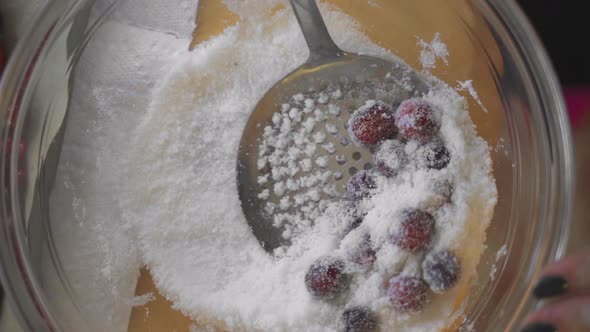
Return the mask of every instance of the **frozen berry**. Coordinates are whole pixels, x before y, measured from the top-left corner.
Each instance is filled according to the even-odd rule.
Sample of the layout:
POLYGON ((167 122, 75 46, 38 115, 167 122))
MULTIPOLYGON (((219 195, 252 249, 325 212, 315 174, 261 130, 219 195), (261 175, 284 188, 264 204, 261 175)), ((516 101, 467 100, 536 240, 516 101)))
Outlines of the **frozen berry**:
POLYGON ((430 243, 431 234, 434 226, 434 218, 429 214, 420 210, 414 209, 410 209, 402 212, 401 217, 401 222, 397 230, 390 237, 393 244, 406 251, 413 252, 423 249, 430 243))
POLYGON ((359 215, 354 215, 352 220, 351 221, 348 225, 346 229, 345 234, 347 234, 359 227, 362 223, 364 219, 364 214, 360 214, 359 212, 359 215))
POLYGON ((322 257, 314 262, 309 268, 305 276, 305 284, 308 291, 315 297, 324 300, 332 299, 336 297, 347 289, 349 285, 349 276, 344 272, 345 266, 343 261, 339 259, 330 257, 322 257))
POLYGON ((437 132, 439 128, 439 124, 433 113, 432 106, 427 102, 421 99, 416 98, 403 101, 395 113, 395 124, 399 132, 400 136, 408 140, 414 139, 423 143, 429 141, 437 132))
POLYGON ((349 195, 356 199, 360 199, 369 195, 371 191, 376 188, 376 184, 373 172, 365 170, 361 170, 349 178, 346 188, 349 195))
POLYGON ((395 130, 394 114, 390 107, 381 101, 370 101, 354 112, 348 123, 348 129, 351 137, 356 143, 364 145, 374 145, 392 136, 395 130))
POLYGON ((447 149, 441 141, 435 141, 428 143, 421 147, 418 153, 419 163, 423 166, 427 168, 440 170, 446 167, 450 161, 451 158, 449 150, 447 149))
POLYGON ((390 177, 396 176, 403 167, 407 164, 408 160, 405 150, 405 145, 401 142, 397 140, 387 140, 381 144, 375 153, 374 157, 374 161, 377 168, 383 175, 390 177))
POLYGON ((342 220, 342 228, 343 230, 342 235, 345 236, 346 235, 360 226, 364 220, 366 213, 360 206, 358 201, 354 199, 350 200, 344 200, 341 206, 338 210, 338 214, 342 220))
POLYGON ((370 332, 377 331, 377 318, 375 314, 368 308, 359 306, 355 306, 347 309, 343 312, 342 317, 343 331, 348 332, 370 332))
POLYGON ((351 249, 348 254, 351 260, 355 263, 364 267, 368 267, 374 263, 376 259, 376 251, 372 248, 372 244, 370 239, 370 235, 368 233, 363 235, 358 244, 351 249))
POLYGON ((429 254, 422 263, 423 277, 426 282, 434 292, 441 293, 454 287, 460 279, 461 273, 461 266, 459 258, 455 254, 447 250, 445 250, 429 254))
POLYGON ((434 182, 432 187, 434 194, 431 204, 434 208, 438 208, 451 201, 451 199, 453 192, 453 186, 449 181, 446 180, 434 182))
POLYGON ((387 295, 391 303, 396 310, 400 312, 405 312, 412 313, 419 312, 430 300, 430 295, 427 284, 421 279, 415 277, 403 276, 397 276, 390 279, 388 284, 387 295))

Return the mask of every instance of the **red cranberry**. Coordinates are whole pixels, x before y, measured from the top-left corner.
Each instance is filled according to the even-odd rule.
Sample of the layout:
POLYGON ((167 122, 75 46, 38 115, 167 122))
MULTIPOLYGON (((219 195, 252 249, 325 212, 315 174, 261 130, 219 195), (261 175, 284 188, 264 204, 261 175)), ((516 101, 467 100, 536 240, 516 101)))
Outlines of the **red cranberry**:
POLYGON ((418 152, 420 164, 428 168, 440 170, 446 167, 450 161, 451 158, 450 153, 443 143, 439 141, 433 141, 421 147, 419 152, 418 152))
POLYGON ((395 130, 394 114, 390 107, 381 101, 379 101, 372 103, 368 103, 354 112, 348 124, 349 133, 350 135, 356 143, 364 145, 374 145, 392 136, 395 130))
POLYGON ((396 176, 403 167, 407 164, 408 160, 407 156, 405 152, 405 147, 403 143, 397 140, 387 140, 381 144, 375 153, 374 160, 376 167, 383 175, 390 177, 396 176))
POLYGON ((365 234, 359 242, 359 244, 348 253, 351 260, 355 263, 362 266, 367 267, 371 265, 375 262, 376 258, 376 253, 372 246, 369 234, 365 234))
POLYGON ((368 308, 359 306, 355 306, 345 310, 342 315, 343 331, 348 332, 372 332, 377 331, 377 323, 378 321, 376 315, 368 308))
POLYGON ((347 183, 346 189, 350 196, 356 199, 360 199, 367 196, 376 188, 376 184, 373 172, 365 170, 361 170, 352 176, 351 176, 347 183))
POLYGON ((387 291, 387 295, 391 303, 396 310, 400 312, 415 313, 421 311, 424 306, 430 301, 430 295, 427 284, 422 279, 406 276, 397 276, 390 279, 387 291))
POLYGON ((332 299, 347 290, 349 283, 349 277, 344 271, 345 265, 342 260, 330 257, 322 257, 314 262, 309 268, 305 276, 305 284, 308 291, 315 297, 319 299, 326 300, 332 299))
POLYGON ((423 274, 424 279, 433 291, 439 293, 446 291, 454 287, 459 281, 461 274, 461 266, 459 258, 453 253, 447 250, 437 252, 427 255, 427 256, 422 264, 423 274))
POLYGON ((429 244, 434 224, 434 219, 430 214, 416 209, 402 211, 401 218, 401 222, 399 228, 390 237, 393 244, 406 251, 413 252, 423 249, 429 244))
POLYGON ((434 115, 432 110, 432 106, 427 102, 421 99, 414 98, 402 102, 395 114, 395 123, 401 137, 408 140, 412 140, 413 139, 423 143, 429 141, 437 132, 439 128, 439 124, 434 115))

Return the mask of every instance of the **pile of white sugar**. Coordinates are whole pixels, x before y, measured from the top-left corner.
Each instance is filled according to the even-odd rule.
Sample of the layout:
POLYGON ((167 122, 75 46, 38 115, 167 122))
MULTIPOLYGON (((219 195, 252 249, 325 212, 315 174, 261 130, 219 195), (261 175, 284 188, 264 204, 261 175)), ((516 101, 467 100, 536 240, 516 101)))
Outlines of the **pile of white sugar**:
MULTIPOLYGON (((455 301, 474 273, 484 246, 486 229, 492 216, 496 195, 488 146, 477 134, 466 110, 466 103, 454 90, 440 83, 425 98, 442 112, 440 133, 453 157, 447 168, 434 172, 425 170, 401 173, 398 181, 384 183, 386 190, 362 203, 372 207, 364 222, 372 227, 371 236, 378 243, 384 244, 389 230, 382 221, 395 215, 408 206, 420 206, 429 200, 430 187, 434 179, 453 179, 453 202, 436 211, 436 246, 453 250, 461 259, 463 273, 459 285, 445 295, 434 295, 431 303, 418 315, 396 314, 387 303, 383 287, 384 275, 415 274, 423 257, 383 245, 372 270, 355 280, 345 303, 327 303, 313 299, 305 288, 304 275, 311 263, 322 255, 341 251, 339 222, 348 217, 338 202, 325 207, 325 213, 317 213, 315 224, 305 229, 281 258, 273 259, 261 247, 249 229, 241 209, 236 186, 236 157, 242 130, 252 110, 265 91, 280 79, 306 60, 307 49, 292 12, 285 9, 263 18, 236 3, 230 3, 237 11, 246 10, 251 14, 216 38, 202 44, 191 53, 183 53, 174 58, 174 67, 154 87, 150 107, 130 136, 129 153, 122 155, 120 161, 125 171, 123 187, 119 194, 119 208, 123 211, 131 232, 135 234, 140 257, 149 268, 161 293, 173 302, 176 308, 197 320, 223 321, 229 330, 294 331, 335 331, 343 309, 352 303, 367 306, 378 312, 383 330, 436 331, 446 327, 455 301)), ((349 51, 372 54, 390 59, 394 56, 373 43, 361 33, 353 19, 332 8, 322 7, 324 17, 337 44, 349 51)), ((316 141, 323 149, 320 129, 316 125, 307 139, 316 141)), ((252 7, 266 7, 267 1, 251 1, 252 7)), ((322 160, 308 159, 321 167, 322 160)), ((330 127, 320 128, 329 134, 330 127)), ((298 117, 286 111, 287 117, 298 117)), ((278 194, 285 188, 275 188, 278 194)))

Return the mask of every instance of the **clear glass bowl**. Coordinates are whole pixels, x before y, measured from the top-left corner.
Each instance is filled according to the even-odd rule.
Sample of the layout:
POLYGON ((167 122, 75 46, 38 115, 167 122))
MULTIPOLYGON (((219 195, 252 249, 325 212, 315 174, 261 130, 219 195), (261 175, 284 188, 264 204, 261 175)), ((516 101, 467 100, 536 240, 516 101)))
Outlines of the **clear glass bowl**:
MULTIPOLYGON (((439 31, 450 51, 449 67, 439 66, 433 73, 455 87, 458 80, 472 79, 488 112, 484 112, 470 97, 471 115, 480 133, 491 145, 499 196, 494 219, 488 231, 487 248, 479 266, 479 276, 469 293, 464 316, 457 321, 457 330, 492 331, 513 331, 534 304, 530 296, 532 284, 544 264, 562 255, 567 239, 574 176, 570 132, 558 82, 540 42, 516 4, 510 0, 388 1, 334 1, 338 7, 358 20, 368 36, 416 67, 418 55, 417 37, 430 38, 439 31)), ((91 0, 54 1, 45 8, 15 51, 0 85, 1 163, 5 172, 1 178, 0 233, 0 277, 11 304, 25 331, 100 331, 111 330, 100 308, 80 301, 80 295, 90 284, 101 280, 71 280, 68 269, 63 266, 63 253, 57 249, 54 231, 62 220, 51 220, 49 213, 53 182, 67 117, 69 96, 77 84, 94 84, 73 79, 79 58, 87 50, 86 46, 103 27, 100 22, 118 15, 117 1, 99 6, 91 0)), ((135 1, 139 15, 127 17, 127 23, 141 25, 137 20, 158 21, 158 17, 145 17, 135 1)), ((105 72, 113 71, 113 63, 101 63, 105 72)), ((132 49, 120 48, 103 52, 128 52, 132 49)), ((154 29, 171 33, 164 24, 154 29)), ((68 126, 83 125, 69 122, 68 126)))

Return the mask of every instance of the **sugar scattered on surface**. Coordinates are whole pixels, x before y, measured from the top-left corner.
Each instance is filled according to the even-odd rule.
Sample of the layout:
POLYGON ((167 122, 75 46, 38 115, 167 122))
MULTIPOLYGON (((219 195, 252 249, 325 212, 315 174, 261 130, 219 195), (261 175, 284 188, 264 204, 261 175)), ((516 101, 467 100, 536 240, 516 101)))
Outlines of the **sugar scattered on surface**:
POLYGON ((269 168, 272 176, 268 179, 268 174, 259 177, 258 183, 264 188, 259 192, 258 197, 267 200, 265 210, 275 212, 273 206, 279 202, 280 209, 285 212, 271 216, 276 226, 288 224, 291 229, 286 235, 290 237, 301 233, 301 223, 305 228, 322 213, 327 203, 324 199, 337 196, 338 192, 333 183, 329 183, 331 178, 340 179, 342 174, 336 175, 328 168, 331 157, 336 151, 335 143, 327 141, 327 136, 338 133, 337 127, 326 120, 333 116, 337 118, 340 114, 340 107, 332 102, 343 98, 343 92, 339 89, 304 94, 300 93, 293 95, 290 102, 283 104, 272 117, 272 124, 265 126, 263 138, 258 147, 259 153, 257 163, 259 171, 263 172, 269 168), (276 197, 270 196, 268 189, 264 187, 270 181, 274 181, 273 192, 276 197))
POLYGON ((495 258, 496 259, 496 263, 503 257, 507 255, 508 253, 507 245, 505 244, 503 244, 499 250, 497 252, 495 258))
POLYGON ((448 59, 449 53, 446 44, 442 42, 441 38, 439 33, 435 33, 434 39, 430 42, 427 42, 422 39, 418 39, 418 45, 421 49, 419 60, 421 64, 423 69, 431 69, 436 67, 436 63, 438 59, 442 60, 445 65, 448 65, 448 59))
POLYGON ((129 305, 134 306, 142 306, 156 299, 154 292, 150 292, 139 296, 136 296, 129 301, 128 300, 129 305))
POLYGON ((506 244, 503 244, 500 248, 496 253, 495 257, 495 261, 492 265, 489 275, 491 280, 493 281, 495 279, 498 267, 498 264, 502 258, 506 256, 508 253, 508 249, 506 244))
POLYGON ((466 91, 477 103, 482 109, 486 114, 488 111, 486 107, 483 104, 476 90, 473 86, 473 81, 471 80, 467 80, 465 81, 457 81, 458 86, 455 88, 459 91, 466 91))

